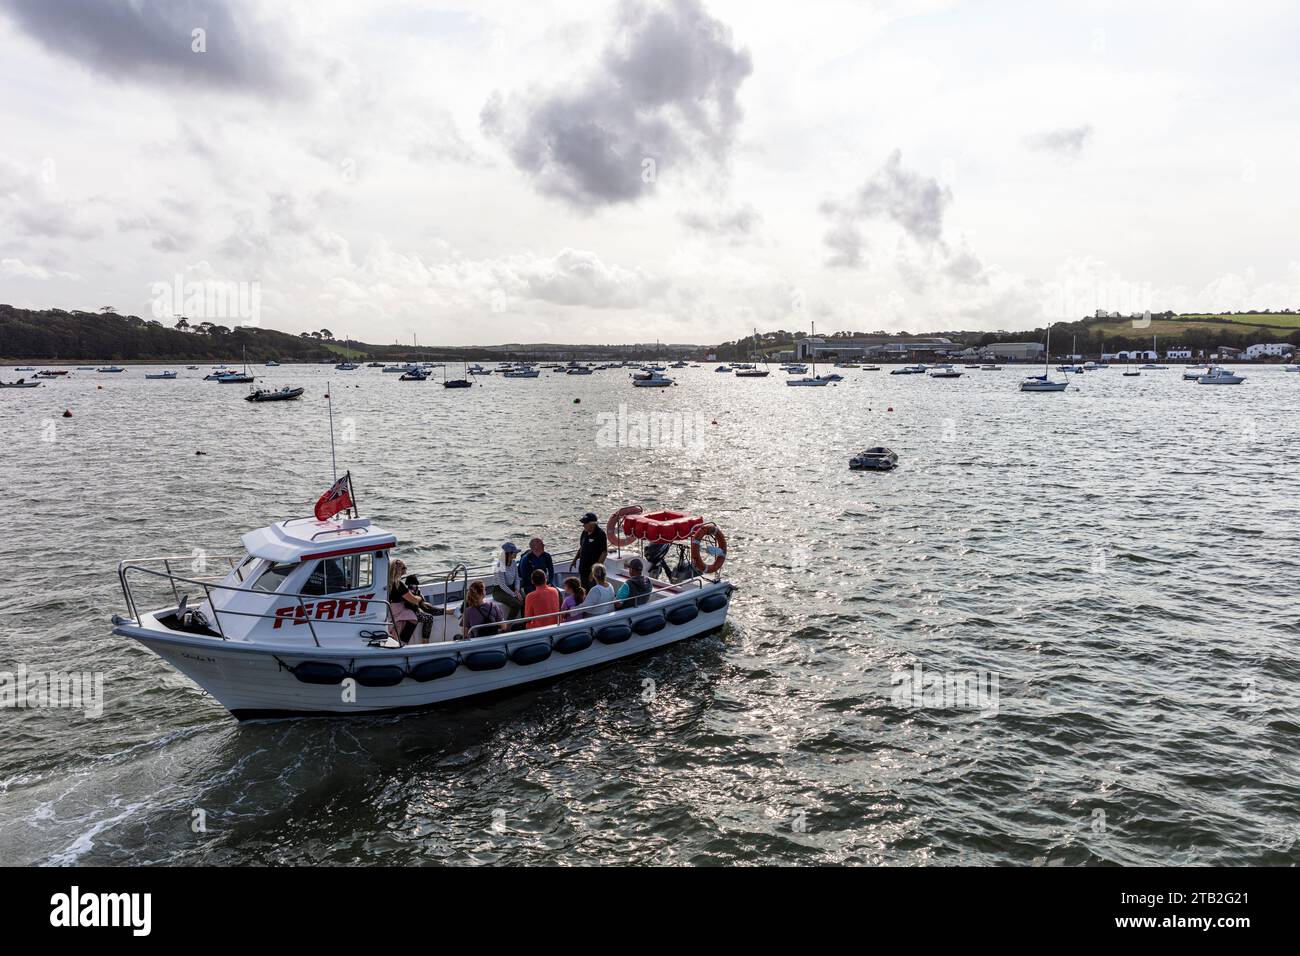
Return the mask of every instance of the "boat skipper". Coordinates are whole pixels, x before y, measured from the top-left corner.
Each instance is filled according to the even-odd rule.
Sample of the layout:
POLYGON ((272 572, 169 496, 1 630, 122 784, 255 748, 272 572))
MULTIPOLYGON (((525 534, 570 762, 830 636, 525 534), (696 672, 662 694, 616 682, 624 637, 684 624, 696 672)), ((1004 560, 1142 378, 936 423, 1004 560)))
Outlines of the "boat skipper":
POLYGON ((583 526, 578 552, 568 568, 572 572, 574 565, 578 565, 581 584, 586 591, 592 588, 591 569, 595 566, 604 564, 608 551, 608 538, 604 529, 600 527, 597 517, 593 512, 587 512, 580 520, 583 526))

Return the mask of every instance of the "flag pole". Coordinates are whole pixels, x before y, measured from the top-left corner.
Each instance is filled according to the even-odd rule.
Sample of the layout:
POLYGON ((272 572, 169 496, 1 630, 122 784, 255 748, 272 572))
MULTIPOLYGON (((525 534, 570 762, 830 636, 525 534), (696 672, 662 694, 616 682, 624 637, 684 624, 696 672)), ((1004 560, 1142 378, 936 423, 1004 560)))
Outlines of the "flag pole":
POLYGON ((333 415, 332 410, 332 393, 328 379, 326 394, 329 417, 329 424, 333 480, 336 483, 338 479, 337 472, 337 465, 335 447, 333 415))
POLYGON ((354 518, 359 518, 359 508, 356 497, 354 488, 354 484, 349 471, 345 475, 348 485, 349 496, 352 503, 351 509, 354 518))

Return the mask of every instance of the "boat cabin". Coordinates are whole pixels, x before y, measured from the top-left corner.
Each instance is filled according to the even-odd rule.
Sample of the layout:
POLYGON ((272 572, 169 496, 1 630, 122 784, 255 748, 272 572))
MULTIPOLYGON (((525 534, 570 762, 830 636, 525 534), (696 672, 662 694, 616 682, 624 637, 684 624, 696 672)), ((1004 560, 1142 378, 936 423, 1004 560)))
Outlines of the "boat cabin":
POLYGON ((321 522, 313 517, 287 520, 242 535, 246 555, 199 606, 205 617, 219 623, 219 629, 228 639, 243 640, 272 637, 275 630, 307 631, 319 641, 342 637, 354 642, 364 623, 373 623, 375 630, 383 630, 387 618, 386 589, 389 550, 396 545, 396 536, 364 519, 333 519, 321 522))

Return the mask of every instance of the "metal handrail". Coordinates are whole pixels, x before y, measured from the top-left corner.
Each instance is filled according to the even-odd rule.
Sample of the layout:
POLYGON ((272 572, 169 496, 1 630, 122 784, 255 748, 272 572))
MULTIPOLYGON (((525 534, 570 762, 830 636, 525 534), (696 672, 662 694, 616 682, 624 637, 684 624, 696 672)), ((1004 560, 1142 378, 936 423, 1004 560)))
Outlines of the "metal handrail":
MULTIPOLYGON (((609 605, 616 605, 611 612, 600 612, 604 614, 625 610, 631 611, 648 605, 656 592, 653 589, 653 585, 656 579, 649 579, 652 581, 652 590, 645 603, 641 605, 633 605, 626 608, 618 608, 619 599, 593 605, 589 608, 578 607, 565 611, 557 611, 500 621, 471 626, 469 630, 473 632, 481 628, 498 627, 512 628, 516 625, 528 621, 543 618, 560 617, 564 614, 571 613, 578 610, 588 610, 609 605)), ((661 590, 666 590, 688 584, 694 585, 697 589, 701 590, 705 587, 706 579, 698 575, 682 582, 674 582, 661 590)), ((556 622, 557 626, 563 624, 575 624, 587 618, 583 617, 572 621, 561 620, 556 622)))
MULTIPOLYGON (((294 598, 300 608, 304 608, 302 619, 306 621, 316 646, 321 646, 312 618, 306 614, 303 599, 308 598, 314 601, 328 595, 309 594, 290 592, 257 592, 251 588, 227 585, 161 572, 124 561, 119 563, 119 578, 131 617, 138 626, 140 622, 140 615, 136 606, 128 577, 129 572, 133 571, 167 579, 176 594, 176 583, 188 584, 203 589, 206 602, 212 611, 215 628, 222 640, 229 640, 220 623, 220 613, 271 620, 284 619, 279 615, 228 608, 220 609, 212 602, 212 590, 216 589, 246 594, 264 593, 268 598, 294 598)), ((370 598, 366 603, 384 607, 385 612, 383 621, 331 621, 330 623, 361 628, 367 627, 396 625, 391 602, 386 599, 370 598)), ((343 595, 348 592, 335 592, 343 595)))

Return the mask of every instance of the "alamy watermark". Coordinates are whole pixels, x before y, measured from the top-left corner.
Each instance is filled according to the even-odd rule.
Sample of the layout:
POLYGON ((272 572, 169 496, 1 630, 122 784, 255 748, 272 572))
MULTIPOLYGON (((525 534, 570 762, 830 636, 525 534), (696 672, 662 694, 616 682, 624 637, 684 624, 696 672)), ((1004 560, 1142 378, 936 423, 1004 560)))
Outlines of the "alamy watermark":
POLYGON ((891 702, 894 706, 904 708, 947 709, 969 709, 991 712, 997 711, 999 699, 999 675, 990 671, 945 672, 927 671, 918 663, 909 671, 896 671, 890 674, 891 702))
POLYGON ((48 709, 55 708, 82 709, 86 717, 97 718, 103 714, 103 688, 104 676, 102 672, 51 672, 29 671, 26 665, 19 665, 15 671, 0 671, 0 708, 29 709, 48 709))
POLYGON ((177 273, 171 282, 156 282, 151 285, 153 317, 160 320, 169 320, 183 314, 191 324, 202 321, 235 321, 243 325, 258 326, 261 318, 261 291, 259 282, 225 282, 210 280, 186 282, 183 275, 177 273))
POLYGON ((595 440, 598 447, 689 450, 704 446, 709 427, 709 420, 701 413, 632 411, 625 403, 620 403, 617 412, 601 412, 596 415, 597 431, 595 440))

